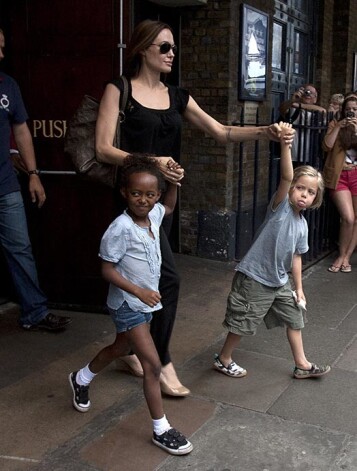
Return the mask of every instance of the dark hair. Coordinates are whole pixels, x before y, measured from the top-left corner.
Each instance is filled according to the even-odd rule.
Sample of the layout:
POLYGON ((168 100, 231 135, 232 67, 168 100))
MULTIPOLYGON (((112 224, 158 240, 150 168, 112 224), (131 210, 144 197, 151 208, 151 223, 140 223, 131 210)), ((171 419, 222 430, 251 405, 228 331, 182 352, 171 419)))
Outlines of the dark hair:
POLYGON ((142 60, 141 52, 149 47, 162 30, 169 29, 173 34, 172 28, 168 25, 160 21, 144 20, 137 25, 134 30, 127 48, 123 71, 125 76, 129 78, 136 77, 140 71, 142 60))
POLYGON ((161 191, 164 187, 164 179, 160 171, 158 162, 154 159, 148 154, 144 154, 136 153, 134 154, 130 154, 125 158, 124 163, 121 169, 120 176, 120 187, 125 189, 128 185, 130 176, 135 173, 148 173, 156 177, 158 181, 158 187, 161 191))
MULTIPOLYGON (((357 149, 357 139, 354 132, 354 129, 348 127, 340 128, 339 134, 339 138, 342 146, 344 150, 351 149, 349 148, 357 149)), ((341 112, 341 120, 346 117, 346 110, 345 112, 346 107, 349 102, 357 102, 357 96, 353 95, 349 95, 344 101, 342 105, 341 112)))

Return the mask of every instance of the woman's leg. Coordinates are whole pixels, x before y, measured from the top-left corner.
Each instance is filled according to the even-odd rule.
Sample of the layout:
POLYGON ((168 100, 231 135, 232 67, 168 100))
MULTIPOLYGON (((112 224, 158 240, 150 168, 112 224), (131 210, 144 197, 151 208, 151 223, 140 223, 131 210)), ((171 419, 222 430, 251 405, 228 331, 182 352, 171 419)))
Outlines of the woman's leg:
POLYGON ((346 255, 346 261, 345 265, 349 265, 350 263, 350 259, 357 245, 357 196, 353 196, 352 198, 352 202, 353 206, 355 219, 354 224, 352 235, 350 242, 347 248, 346 255))
POLYGON ((153 319, 151 323, 150 330, 153 340, 163 366, 165 366, 171 362, 171 358, 169 352, 169 344, 175 320, 179 294, 179 287, 180 281, 176 269, 174 258, 166 235, 162 228, 160 231, 160 244, 162 259, 161 274, 159 286, 159 290, 162 297, 161 301, 163 306, 162 310, 153 313, 153 319))
POLYGON ((355 220, 356 218, 352 200, 352 196, 349 190, 344 190, 342 191, 333 192, 332 199, 340 215, 341 220, 340 221, 339 248, 339 255, 333 264, 336 267, 340 267, 343 265, 349 264, 349 260, 347 258, 347 252, 352 239, 355 225, 355 220))

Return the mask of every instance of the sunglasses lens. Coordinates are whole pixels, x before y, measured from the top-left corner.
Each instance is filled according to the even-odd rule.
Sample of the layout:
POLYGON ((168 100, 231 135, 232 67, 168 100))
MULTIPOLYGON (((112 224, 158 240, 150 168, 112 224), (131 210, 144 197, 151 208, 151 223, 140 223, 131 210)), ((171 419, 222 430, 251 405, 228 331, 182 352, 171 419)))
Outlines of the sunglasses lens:
POLYGON ((177 46, 175 45, 171 46, 171 44, 167 42, 160 44, 160 53, 163 54, 167 54, 172 48, 173 53, 176 54, 177 50, 177 46))

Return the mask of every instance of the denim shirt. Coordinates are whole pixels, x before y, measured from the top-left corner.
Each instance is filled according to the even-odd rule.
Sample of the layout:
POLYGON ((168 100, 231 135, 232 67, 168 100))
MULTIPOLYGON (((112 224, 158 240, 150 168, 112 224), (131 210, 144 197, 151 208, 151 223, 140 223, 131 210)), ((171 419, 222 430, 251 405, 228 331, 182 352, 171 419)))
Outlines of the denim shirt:
MULTIPOLYGON (((137 225, 128 214, 127 210, 113 221, 105 233, 101 241, 99 255, 104 261, 115 263, 115 269, 127 280, 138 286, 152 290, 158 291, 161 266, 161 257, 159 231, 160 226, 166 210, 162 204, 157 203, 148 215, 151 223, 151 228, 154 238, 150 237, 149 228, 144 228, 137 225)), ((121 289, 110 283, 107 301, 107 305, 112 309, 118 309, 125 300, 133 311, 150 312, 163 308, 160 302, 153 308, 147 305, 135 296, 121 289)))

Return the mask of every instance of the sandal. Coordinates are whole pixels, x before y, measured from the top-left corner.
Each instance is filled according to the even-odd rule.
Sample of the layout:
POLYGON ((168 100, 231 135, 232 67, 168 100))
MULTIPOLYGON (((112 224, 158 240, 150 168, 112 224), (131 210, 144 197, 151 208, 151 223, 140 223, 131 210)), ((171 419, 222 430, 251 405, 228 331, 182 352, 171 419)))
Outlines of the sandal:
POLYGON ((340 271, 340 270, 342 271, 343 264, 342 266, 339 266, 331 265, 328 269, 329 272, 336 273, 340 271))
POLYGON ((341 272, 345 273, 349 273, 353 270, 352 269, 351 265, 341 265, 341 272))
POLYGON ((216 370, 228 376, 233 377, 242 377, 246 376, 247 372, 247 371, 238 365, 233 361, 226 367, 221 361, 218 354, 215 355, 215 360, 213 366, 216 370))
POLYGON ((301 379, 319 377, 324 375, 330 372, 331 368, 331 367, 327 365, 325 366, 313 364, 311 364, 311 368, 306 370, 306 369, 299 368, 295 366, 293 374, 296 379, 301 379))

